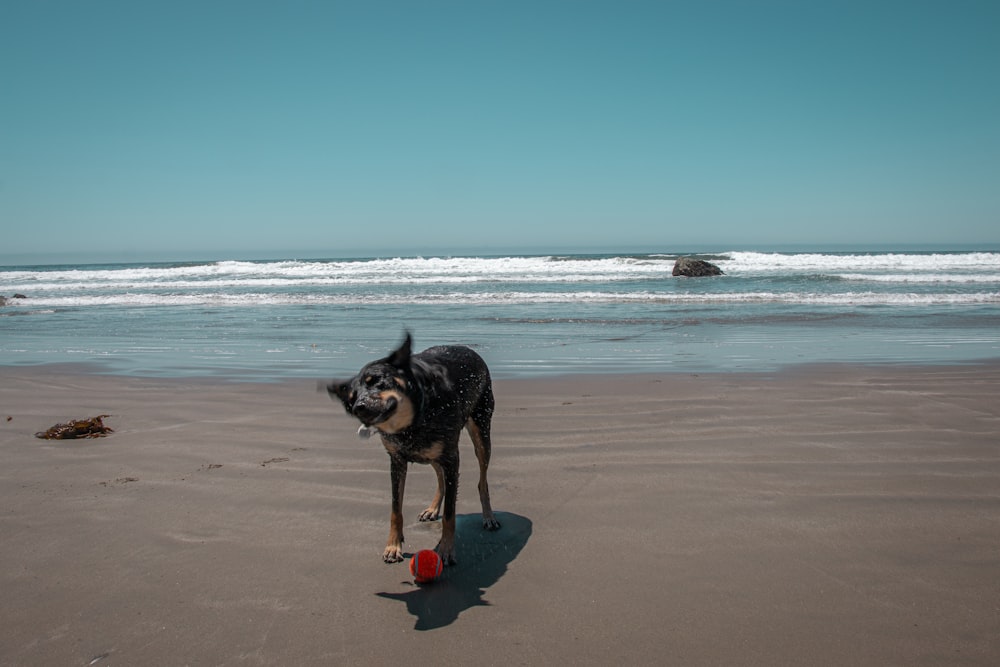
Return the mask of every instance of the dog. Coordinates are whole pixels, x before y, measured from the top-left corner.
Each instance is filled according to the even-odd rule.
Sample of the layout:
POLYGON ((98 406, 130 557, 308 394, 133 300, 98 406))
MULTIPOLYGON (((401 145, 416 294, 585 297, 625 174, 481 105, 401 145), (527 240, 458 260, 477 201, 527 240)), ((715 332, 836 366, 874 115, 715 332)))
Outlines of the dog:
POLYGON ((326 388, 332 399, 341 401, 347 412, 361 422, 360 435, 376 430, 390 458, 391 504, 389 537, 383 555, 384 563, 403 561, 403 529, 402 506, 407 468, 410 463, 431 464, 437 475, 437 491, 431 504, 419 514, 419 521, 442 520, 442 535, 435 549, 446 566, 455 564, 455 532, 459 466, 459 439, 463 428, 469 433, 479 464, 479 490, 484 530, 498 530, 500 526, 492 511, 487 476, 491 455, 491 423, 495 402, 489 370, 485 362, 475 351, 463 346, 439 346, 412 354, 412 336, 407 332, 403 343, 386 357, 365 365, 355 377, 345 381, 331 381, 326 388))

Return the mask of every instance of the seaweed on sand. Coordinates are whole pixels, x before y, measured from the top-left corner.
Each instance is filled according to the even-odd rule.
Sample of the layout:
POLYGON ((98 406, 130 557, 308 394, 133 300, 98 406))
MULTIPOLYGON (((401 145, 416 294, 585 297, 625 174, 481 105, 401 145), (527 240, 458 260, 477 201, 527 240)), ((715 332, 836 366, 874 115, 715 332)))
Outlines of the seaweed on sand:
POLYGON ((114 432, 112 428, 104 425, 103 418, 111 416, 104 414, 90 418, 70 421, 66 423, 57 424, 44 431, 36 433, 36 437, 43 439, 71 439, 103 437, 109 433, 114 432))

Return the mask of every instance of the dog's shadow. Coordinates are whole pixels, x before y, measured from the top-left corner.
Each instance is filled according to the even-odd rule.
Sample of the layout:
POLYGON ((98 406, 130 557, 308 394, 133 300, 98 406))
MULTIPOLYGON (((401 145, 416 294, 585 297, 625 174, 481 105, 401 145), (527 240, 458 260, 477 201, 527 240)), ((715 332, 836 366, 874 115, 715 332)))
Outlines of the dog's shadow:
POLYGON ((496 517, 502 527, 494 532, 483 531, 481 514, 457 515, 456 520, 456 551, 457 565, 446 567, 440 578, 433 582, 403 593, 376 593, 380 597, 405 602, 408 610, 416 619, 415 630, 430 630, 446 626, 454 622, 462 612, 475 606, 490 605, 483 597, 487 589, 499 580, 527 542, 532 532, 532 522, 524 516, 498 511, 496 517))

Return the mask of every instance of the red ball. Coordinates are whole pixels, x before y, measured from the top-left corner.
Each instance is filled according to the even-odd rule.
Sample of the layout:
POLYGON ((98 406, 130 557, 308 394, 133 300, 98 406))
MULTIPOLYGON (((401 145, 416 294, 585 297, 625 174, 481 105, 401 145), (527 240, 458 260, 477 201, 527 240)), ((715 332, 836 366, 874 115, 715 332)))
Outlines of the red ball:
POLYGON ((410 560, 409 569, 415 580, 419 584, 432 582, 441 575, 443 568, 442 560, 438 554, 433 550, 425 549, 414 554, 410 560))

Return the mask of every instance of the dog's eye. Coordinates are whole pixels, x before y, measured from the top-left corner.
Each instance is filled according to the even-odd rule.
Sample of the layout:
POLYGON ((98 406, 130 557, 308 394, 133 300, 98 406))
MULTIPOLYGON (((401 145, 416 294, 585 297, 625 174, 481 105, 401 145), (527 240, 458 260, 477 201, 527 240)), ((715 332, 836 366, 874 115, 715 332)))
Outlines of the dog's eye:
POLYGON ((367 387, 372 387, 376 382, 375 378, 372 376, 367 376, 364 378, 364 382, 367 387))

